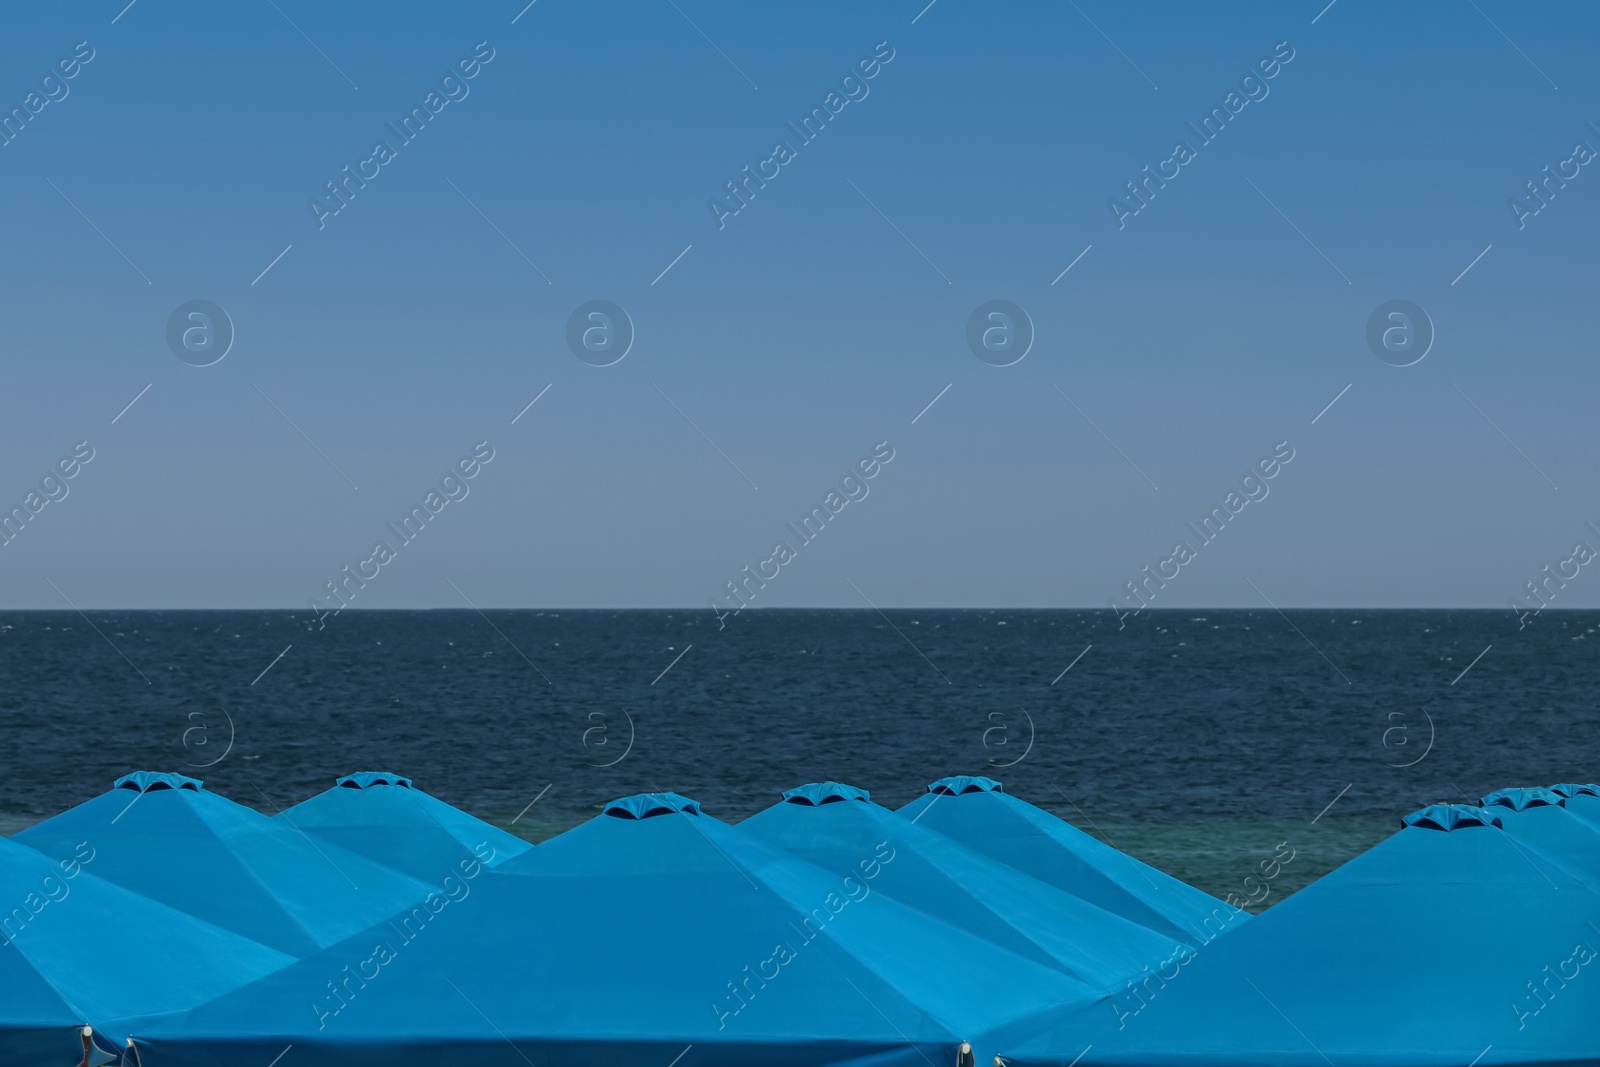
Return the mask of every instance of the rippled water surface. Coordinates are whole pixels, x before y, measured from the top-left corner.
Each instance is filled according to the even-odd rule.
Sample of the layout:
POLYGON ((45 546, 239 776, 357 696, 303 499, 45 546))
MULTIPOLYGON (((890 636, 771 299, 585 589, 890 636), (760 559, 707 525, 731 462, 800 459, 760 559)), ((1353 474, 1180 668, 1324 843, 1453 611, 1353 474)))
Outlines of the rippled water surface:
POLYGON ((1431 801, 1468 799, 1504 785, 1600 780, 1600 612, 1548 612, 1521 632, 1512 611, 1148 611, 1119 623, 1108 611, 750 611, 719 624, 710 611, 350 611, 310 630, 303 612, 0 612, 0 830, 9 833, 104 790, 119 773, 144 768, 185 771, 224 795, 267 812, 295 803, 353 769, 393 769, 440 798, 536 840, 588 818, 612 796, 668 788, 698 798, 709 813, 733 822, 775 801, 783 788, 823 778, 851 782, 896 808, 946 773, 989 773, 1010 791, 1213 893, 1246 892, 1244 880, 1285 840, 1296 850, 1265 902, 1269 904, 1390 833, 1401 815, 1431 801))

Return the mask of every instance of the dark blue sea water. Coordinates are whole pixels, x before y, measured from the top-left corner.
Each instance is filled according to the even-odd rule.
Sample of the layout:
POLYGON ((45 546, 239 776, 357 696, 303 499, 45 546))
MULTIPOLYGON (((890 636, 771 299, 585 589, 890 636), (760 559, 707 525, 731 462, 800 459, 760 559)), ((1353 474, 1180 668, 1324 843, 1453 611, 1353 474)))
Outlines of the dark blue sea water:
POLYGON ((229 797, 269 813, 321 790, 352 769, 394 769, 434 795, 535 840, 571 826, 617 795, 668 788, 700 799, 708 812, 733 822, 775 801, 783 788, 829 777, 871 789, 874 799, 897 808, 946 773, 989 773, 1014 793, 1213 893, 1243 893, 1259 862, 1286 840, 1297 855, 1272 887, 1247 886, 1268 905, 1393 831, 1400 816, 1430 801, 1472 799, 1497 786, 1600 780, 1600 612, 1548 612, 1520 632, 1512 611, 1148 611, 1123 625, 1108 611, 750 611, 719 624, 711 611, 350 611, 311 629, 303 612, 96 611, 0 613, 0 830, 8 833, 105 790, 115 776, 135 768, 182 770, 229 797))

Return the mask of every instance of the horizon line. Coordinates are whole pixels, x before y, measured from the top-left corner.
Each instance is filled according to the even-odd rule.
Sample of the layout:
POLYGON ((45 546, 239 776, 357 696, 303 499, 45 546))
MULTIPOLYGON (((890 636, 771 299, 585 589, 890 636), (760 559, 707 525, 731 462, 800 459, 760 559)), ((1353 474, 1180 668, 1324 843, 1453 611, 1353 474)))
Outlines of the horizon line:
MULTIPOLYGON (((887 611, 1056 612, 1060 611, 1122 613, 1123 609, 1107 606, 1045 606, 988 605, 972 606, 938 605, 913 605, 909 606, 884 606, 887 611)), ((1402 612, 1407 611, 1517 612, 1511 607, 1416 605, 1297 605, 1282 607, 1286 611, 1402 612)), ((716 610, 706 606, 607 606, 519 605, 515 606, 485 606, 482 610, 509 611, 569 611, 703 612, 716 610)), ((92 606, 82 610, 115 611, 227 612, 233 611, 295 613, 305 608, 250 606, 209 607, 166 606, 160 607, 92 606)), ((1146 613, 1219 612, 1246 612, 1271 613, 1280 609, 1273 607, 1219 606, 1154 606, 1126 614, 1130 617, 1146 613)), ((339 612, 365 613, 476 612, 479 608, 454 606, 358 607, 350 604, 339 612)), ((849 612, 873 614, 878 608, 851 606, 769 606, 748 606, 741 610, 753 612, 849 612)), ((0 606, 0 614, 29 612, 75 614, 74 608, 16 607, 0 606)), ((1548 605, 1538 613, 1565 613, 1600 612, 1600 606, 1590 607, 1548 605)))

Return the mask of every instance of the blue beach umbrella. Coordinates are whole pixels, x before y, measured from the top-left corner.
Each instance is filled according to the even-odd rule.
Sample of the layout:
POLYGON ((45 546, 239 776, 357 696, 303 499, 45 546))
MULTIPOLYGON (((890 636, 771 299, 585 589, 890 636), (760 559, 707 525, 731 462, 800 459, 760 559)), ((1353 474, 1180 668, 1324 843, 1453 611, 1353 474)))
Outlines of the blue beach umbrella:
POLYGON ((206 923, 97 877, 95 872, 103 857, 92 840, 84 839, 56 857, 0 837, 0 967, 0 1062, 9 1067, 60 1067, 80 1061, 80 1027, 90 1025, 116 1047, 127 1033, 160 1017, 192 1007, 294 962, 291 957, 206 923))
POLYGON ((742 821, 739 828, 826 870, 847 870, 852 858, 886 841, 901 857, 880 879, 881 891, 905 904, 1009 950, 1073 976, 1100 990, 1116 989, 1145 966, 1154 966, 1173 955, 1177 941, 1000 863, 936 831, 871 802, 865 790, 826 781, 789 790, 778 803, 742 821))
MULTIPOLYGON (((1507 789, 1488 794, 1483 799, 1484 806, 1497 814, 1500 826, 1516 841, 1530 843, 1589 876, 1595 888, 1600 889, 1600 821, 1591 821, 1575 813, 1574 797, 1588 795, 1580 793, 1569 795, 1562 790, 1576 788, 1557 786, 1546 789, 1507 789)), ((1535 862, 1531 853, 1528 861, 1535 862)))
POLYGON ((899 809, 899 814, 958 841, 988 857, 1192 947, 1205 943, 1249 917, 1243 912, 1100 841, 1054 815, 1005 792, 1001 784, 987 777, 955 776, 932 782, 923 796, 899 809))
POLYGON ((1107 1003, 1058 1013, 1040 1035, 1013 1047, 1005 1059, 1014 1066, 1078 1063, 1082 1067, 1420 1067, 1427 1065, 1594 1064, 1600 1058, 1600 904, 1594 881, 1556 856, 1501 829, 1516 814, 1500 806, 1437 805, 1405 817, 1401 831, 1171 969, 1164 970, 1107 1003))
POLYGON ((532 845, 417 789, 409 778, 385 772, 360 772, 337 778, 335 786, 273 817, 293 827, 431 883, 455 871, 461 860, 475 858, 492 866, 525 852, 532 845))
POLYGON ((1600 785, 1565 783, 1551 786, 1552 791, 1564 796, 1567 800, 1565 807, 1571 813, 1600 827, 1600 785))
POLYGON ((181 775, 138 772, 118 778, 110 791, 16 834, 14 840, 52 855, 67 855, 79 841, 90 841, 98 852, 94 872, 100 877, 288 954, 301 957, 338 941, 426 897, 435 887, 205 790, 201 782, 181 775))
POLYGON ((1553 789, 1541 787, 1513 787, 1495 791, 1485 795, 1480 801, 1481 806, 1490 808, 1503 807, 1515 812, 1520 812, 1532 808, 1563 805, 1567 799, 1564 794, 1553 789))

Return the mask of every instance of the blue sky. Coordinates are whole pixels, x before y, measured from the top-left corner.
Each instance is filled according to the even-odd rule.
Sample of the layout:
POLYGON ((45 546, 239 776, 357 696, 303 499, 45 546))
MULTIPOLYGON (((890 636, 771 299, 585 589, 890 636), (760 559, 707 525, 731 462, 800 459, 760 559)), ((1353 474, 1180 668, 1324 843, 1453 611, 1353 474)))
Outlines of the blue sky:
MULTIPOLYGON (((496 456, 361 593, 359 606, 704 606, 882 440, 896 456, 756 598, 761 606, 1105 606, 1282 441, 1296 456, 1161 593, 1158 606, 1503 606, 1600 521, 1589 447, 1598 165, 1582 165, 1522 227, 1507 202, 1583 143, 1600 150, 1600 12, 1579 4, 1313 2, 1197 5, 739 4, 683 0, 618 5, 199 3, 121 0, 10 13, 0 45, 0 103, 53 94, 0 151, 8 237, 0 262, 6 358, 0 362, 0 504, 17 504, 83 440, 95 455, 0 551, 7 607, 298 607, 359 559, 479 441, 496 456), (1028 356, 1007 368, 980 362, 965 341, 968 315, 993 298, 1021 305, 1036 331, 1028 356), (1424 307, 1437 334, 1424 360, 1395 368, 1367 348, 1368 315, 1393 298, 1424 307), (224 308, 237 336, 221 362, 195 368, 167 347, 168 316, 196 298, 224 308), (625 308, 636 338, 619 363, 593 367, 567 347, 568 316, 594 298, 625 308), (1195 156, 1121 228, 1109 202, 1182 139, 1195 156), (788 139, 795 156, 721 229, 708 201, 788 139), (892 55, 808 144, 788 130, 875 51, 892 55), (1292 53, 1208 145, 1189 130, 1275 52, 1292 53), (395 156, 320 227, 308 202, 389 140, 395 156), (407 145, 388 128, 433 91, 455 95, 407 145), (82 41, 94 52, 69 80, 40 84, 82 41), (494 58, 440 89, 475 49, 494 58)), ((1600 607, 1600 578, 1583 572, 1560 591, 1556 606, 1600 607)))

